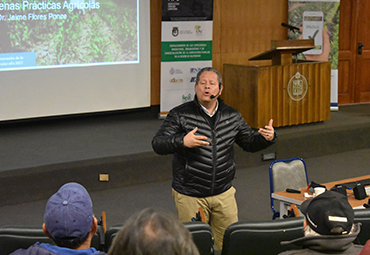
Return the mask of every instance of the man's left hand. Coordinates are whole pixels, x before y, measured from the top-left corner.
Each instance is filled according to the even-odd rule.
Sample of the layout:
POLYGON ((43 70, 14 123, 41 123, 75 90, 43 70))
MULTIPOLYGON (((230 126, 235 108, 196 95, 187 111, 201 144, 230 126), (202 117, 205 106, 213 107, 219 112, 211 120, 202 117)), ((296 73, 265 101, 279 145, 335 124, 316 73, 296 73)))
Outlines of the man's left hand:
POLYGON ((274 139, 274 129, 272 125, 273 125, 273 119, 270 119, 268 126, 263 127, 265 128, 261 128, 258 130, 258 134, 259 133, 268 141, 270 141, 274 139))

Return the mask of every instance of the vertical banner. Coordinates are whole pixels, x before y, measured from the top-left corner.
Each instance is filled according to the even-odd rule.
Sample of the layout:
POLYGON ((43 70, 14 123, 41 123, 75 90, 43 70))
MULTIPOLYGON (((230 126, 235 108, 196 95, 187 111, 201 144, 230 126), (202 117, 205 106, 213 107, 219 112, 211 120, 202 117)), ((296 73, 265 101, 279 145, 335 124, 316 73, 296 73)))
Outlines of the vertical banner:
POLYGON ((194 99, 194 85, 197 72, 203 67, 208 66, 212 66, 212 40, 213 18, 213 0, 162 0, 162 28, 161 57, 161 87, 160 116, 165 116, 173 107, 194 99))
POLYGON ((315 43, 315 48, 304 52, 297 57, 303 59, 317 61, 327 61, 331 62, 331 110, 338 110, 338 56, 339 34, 339 26, 340 0, 289 0, 288 21, 289 24, 300 28, 300 32, 289 31, 288 36, 289 39, 314 39, 315 43))

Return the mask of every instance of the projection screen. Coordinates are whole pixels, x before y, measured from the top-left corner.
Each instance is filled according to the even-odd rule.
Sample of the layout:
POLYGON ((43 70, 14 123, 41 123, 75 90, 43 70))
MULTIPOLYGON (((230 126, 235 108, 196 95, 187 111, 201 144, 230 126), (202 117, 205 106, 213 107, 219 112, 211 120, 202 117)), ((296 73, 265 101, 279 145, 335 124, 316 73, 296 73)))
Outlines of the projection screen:
POLYGON ((150 29, 149 0, 12 0, 0 0, 0 121, 75 114, 138 108, 150 106, 150 29))

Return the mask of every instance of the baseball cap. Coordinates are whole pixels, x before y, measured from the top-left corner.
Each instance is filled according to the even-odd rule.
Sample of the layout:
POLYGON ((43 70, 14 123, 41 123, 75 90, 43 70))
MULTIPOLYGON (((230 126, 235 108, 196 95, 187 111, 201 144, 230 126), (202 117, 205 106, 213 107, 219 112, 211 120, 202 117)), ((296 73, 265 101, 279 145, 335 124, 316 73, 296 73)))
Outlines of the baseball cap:
POLYGON ((65 239, 82 238, 86 236, 90 230, 92 225, 93 219, 92 201, 86 189, 80 184, 71 182, 64 185, 54 194, 49 199, 46 206, 44 217, 46 228, 50 235, 55 239, 65 239))
POLYGON ((354 213, 352 208, 348 201, 346 196, 340 193, 333 191, 325 191, 325 192, 316 197, 312 199, 307 200, 302 203, 300 207, 300 211, 305 215, 308 225, 316 232, 322 235, 347 234, 351 231, 354 219, 354 213))

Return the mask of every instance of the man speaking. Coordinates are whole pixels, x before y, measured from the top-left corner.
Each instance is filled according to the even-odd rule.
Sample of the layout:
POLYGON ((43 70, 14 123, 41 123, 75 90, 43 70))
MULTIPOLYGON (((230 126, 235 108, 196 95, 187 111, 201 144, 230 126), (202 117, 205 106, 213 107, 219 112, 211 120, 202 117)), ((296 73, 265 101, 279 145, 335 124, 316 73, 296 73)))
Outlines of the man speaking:
POLYGON ((183 104, 172 109, 167 116, 152 141, 152 146, 155 152, 161 155, 173 154, 173 177, 172 186, 174 199, 179 218, 182 222, 191 221, 198 211, 199 207, 203 209, 206 221, 211 225, 217 247, 221 250, 222 246, 224 231, 231 224, 238 221, 238 211, 235 196, 235 188, 231 186, 235 173, 234 151, 233 146, 235 141, 244 151, 255 152, 266 148, 274 143, 277 139, 273 126, 272 118, 267 125, 256 132, 247 125, 238 111, 227 105, 219 98, 223 89, 221 73, 212 67, 206 67, 199 71, 196 78, 195 89, 196 94, 194 100, 183 104))

